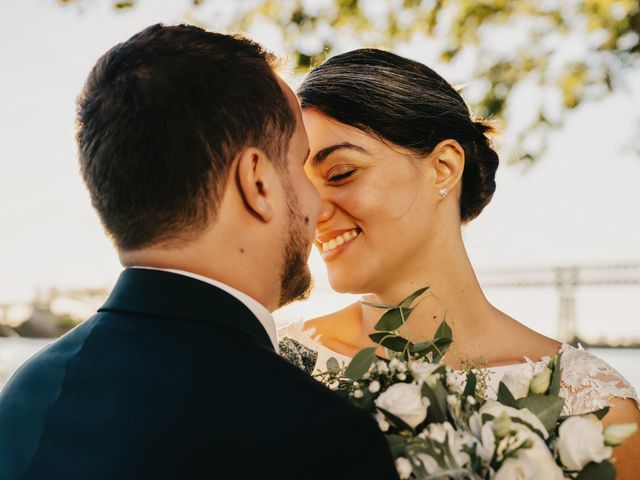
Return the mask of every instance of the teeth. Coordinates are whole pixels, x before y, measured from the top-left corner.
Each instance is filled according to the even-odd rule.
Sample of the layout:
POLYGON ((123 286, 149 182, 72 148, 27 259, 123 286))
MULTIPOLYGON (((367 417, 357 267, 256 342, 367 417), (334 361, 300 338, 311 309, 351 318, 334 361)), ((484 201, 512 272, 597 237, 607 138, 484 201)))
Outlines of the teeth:
POLYGON ((322 244, 322 248, 323 252, 327 252, 333 250, 338 246, 342 245, 346 242, 351 240, 358 236, 359 232, 356 230, 352 230, 339 235, 327 242, 322 244))

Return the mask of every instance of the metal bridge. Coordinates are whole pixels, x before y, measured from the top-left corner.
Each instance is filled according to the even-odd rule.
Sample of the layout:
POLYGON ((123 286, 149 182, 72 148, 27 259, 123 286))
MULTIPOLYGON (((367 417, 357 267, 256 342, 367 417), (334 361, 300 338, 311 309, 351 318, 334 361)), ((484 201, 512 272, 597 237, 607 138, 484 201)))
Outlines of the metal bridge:
POLYGON ((640 262, 635 263, 617 264, 561 266, 544 268, 528 268, 493 270, 480 271, 478 277, 483 288, 555 288, 558 295, 558 336, 560 340, 569 342, 575 340, 578 336, 578 328, 576 314, 576 291, 579 287, 588 286, 640 286, 640 262))

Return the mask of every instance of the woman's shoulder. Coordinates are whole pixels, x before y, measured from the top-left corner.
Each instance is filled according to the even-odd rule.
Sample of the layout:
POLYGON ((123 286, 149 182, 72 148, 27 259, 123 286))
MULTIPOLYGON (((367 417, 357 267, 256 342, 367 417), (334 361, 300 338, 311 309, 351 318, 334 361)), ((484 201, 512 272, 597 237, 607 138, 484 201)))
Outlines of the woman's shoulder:
POLYGON ((565 344, 560 348, 561 360, 560 365, 562 369, 562 390, 567 402, 567 407, 570 413, 583 413, 596 410, 608 406, 613 398, 631 399, 638 403, 637 393, 633 386, 614 368, 605 361, 594 354, 585 350, 581 347, 575 347, 565 344))

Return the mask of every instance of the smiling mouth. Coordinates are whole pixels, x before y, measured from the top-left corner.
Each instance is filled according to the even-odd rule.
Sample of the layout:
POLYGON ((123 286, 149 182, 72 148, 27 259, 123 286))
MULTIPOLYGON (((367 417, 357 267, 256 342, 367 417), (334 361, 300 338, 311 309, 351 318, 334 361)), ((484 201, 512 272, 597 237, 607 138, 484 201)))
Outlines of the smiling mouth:
POLYGON ((358 237, 361 232, 360 228, 356 228, 351 230, 344 232, 337 236, 326 242, 320 242, 321 249, 323 256, 331 253, 339 249, 339 248, 352 241, 357 237, 358 237))

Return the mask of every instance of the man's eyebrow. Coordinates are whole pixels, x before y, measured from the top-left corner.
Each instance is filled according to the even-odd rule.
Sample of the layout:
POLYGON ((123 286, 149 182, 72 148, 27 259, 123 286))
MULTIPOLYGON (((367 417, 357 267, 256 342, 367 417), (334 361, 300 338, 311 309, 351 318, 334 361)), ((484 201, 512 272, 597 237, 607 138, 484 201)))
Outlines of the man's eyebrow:
POLYGON ((366 154, 370 154, 367 150, 362 147, 352 144, 348 142, 343 142, 345 143, 336 144, 326 147, 320 150, 314 155, 312 163, 315 165, 319 164, 323 161, 330 155, 337 150, 344 149, 355 150, 366 154))

